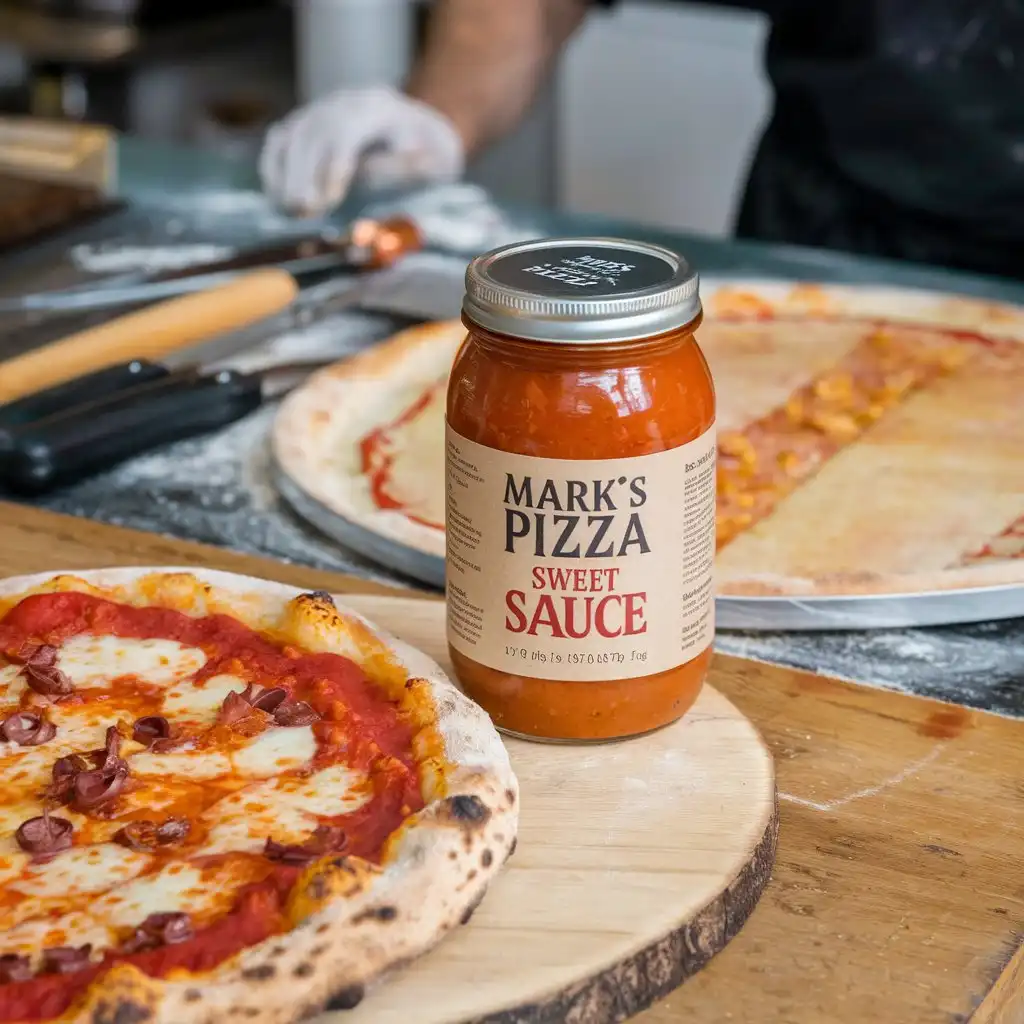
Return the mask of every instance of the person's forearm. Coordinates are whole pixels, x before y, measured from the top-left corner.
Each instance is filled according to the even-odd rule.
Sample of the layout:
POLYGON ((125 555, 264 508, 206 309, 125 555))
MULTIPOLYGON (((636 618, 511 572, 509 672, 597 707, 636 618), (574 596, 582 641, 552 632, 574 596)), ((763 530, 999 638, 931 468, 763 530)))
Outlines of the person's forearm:
POLYGON ((406 92, 438 109, 454 123, 466 146, 470 155, 514 128, 530 106, 563 45, 584 18, 588 7, 587 0, 439 0, 431 17, 424 54, 410 77, 406 92))

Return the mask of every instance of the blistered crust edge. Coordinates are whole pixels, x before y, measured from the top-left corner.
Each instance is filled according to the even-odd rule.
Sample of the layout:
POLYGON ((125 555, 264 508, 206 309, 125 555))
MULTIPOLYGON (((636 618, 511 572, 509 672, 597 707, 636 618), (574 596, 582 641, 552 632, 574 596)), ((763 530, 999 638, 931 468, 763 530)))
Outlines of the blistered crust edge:
POLYGON ((433 721, 424 727, 438 736, 440 777, 427 783, 435 788, 425 808, 406 822, 389 842, 380 870, 355 858, 333 857, 314 865, 301 879, 289 904, 301 920, 292 930, 241 951, 211 972, 170 979, 150 978, 129 964, 117 965, 97 979, 73 1008, 59 1018, 61 1024, 104 1024, 126 1018, 157 1024, 213 1024, 228 1020, 246 1020, 261 1024, 289 1024, 323 1008, 355 1006, 380 975, 427 952, 451 930, 468 921, 490 883, 516 847, 520 791, 506 751, 487 715, 463 695, 430 657, 379 629, 326 593, 311 594, 271 581, 200 568, 117 568, 61 574, 48 573, 0 580, 0 606, 7 606, 33 592, 83 590, 130 604, 169 604, 185 612, 200 615, 229 611, 252 628, 275 631, 285 639, 361 658, 388 655, 415 689, 428 688, 433 721))

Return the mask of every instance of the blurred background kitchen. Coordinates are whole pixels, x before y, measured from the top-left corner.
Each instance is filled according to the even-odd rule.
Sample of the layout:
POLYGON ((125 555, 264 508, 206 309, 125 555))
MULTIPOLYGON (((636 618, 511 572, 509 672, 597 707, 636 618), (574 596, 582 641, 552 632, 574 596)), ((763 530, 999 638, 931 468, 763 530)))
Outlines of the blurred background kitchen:
MULTIPOLYGON (((427 0, 69 0, 0 0, 0 113, 103 123, 143 138, 199 145, 227 155, 256 160, 265 128, 296 105, 342 87, 400 84, 414 59, 430 4, 427 0)), ((759 64, 767 23, 760 15, 694 4, 627 0, 606 17, 590 18, 569 49, 552 84, 524 126, 480 159, 468 175, 501 199, 721 236, 729 235, 748 161, 772 100, 759 64)))
MULTIPOLYGON (((505 242, 552 235, 615 234, 658 242, 686 253, 705 277, 892 285, 1023 304, 1021 193, 1024 0, 911 0, 763 3, 789 18, 789 67, 825 91, 847 167, 894 184, 902 203, 879 203, 865 237, 904 260, 865 258, 845 250, 733 239, 732 228, 753 152, 773 103, 762 67, 768 19, 739 9, 667 0, 624 0, 586 18, 526 122, 471 167, 469 177, 484 188, 444 184, 400 194, 355 194, 324 219, 287 217, 260 188, 257 162, 267 127, 289 112, 337 90, 396 86, 414 65, 435 0, 0 0, 0 403, 34 396, 69 377, 152 359, 173 372, 199 361, 202 400, 183 387, 190 414, 152 413, 150 393, 111 400, 118 417, 96 417, 86 401, 51 420, 50 448, 38 441, 38 404, 9 480, 0 479, 0 517, 12 514, 3 486, 36 508, 391 582, 422 584, 407 553, 371 560, 364 536, 354 545, 339 524, 293 508, 267 444, 277 406, 264 398, 257 370, 297 362, 308 367, 345 359, 414 322, 458 315, 467 258, 505 242), (385 225, 398 215, 414 219, 426 251, 404 253, 391 277, 349 257, 347 240, 361 216, 385 225), (257 271, 216 287, 195 275, 197 267, 240 262, 257 271), (197 291, 189 316, 162 307, 166 286, 197 291), (937 197, 939 213, 921 246, 913 228, 920 206, 937 197), (864 46, 850 78, 834 74, 851 40, 864 46), (256 381, 238 400, 221 397, 235 386, 223 367, 256 381), (71 341, 78 362, 54 357, 50 346, 71 341), (804 59, 820 43, 826 52, 818 68, 804 59), (310 274, 310 248, 328 263, 310 274), (76 130, 52 132, 44 118, 76 130), (866 161, 885 149, 898 159, 866 161)), ((1016 624, 931 629, 722 635, 721 650, 1018 715, 1022 649, 1016 624)), ((824 217, 809 190, 815 226, 864 228, 863 204, 826 203, 824 217)), ((768 178, 799 194, 802 182, 784 169, 768 178)), ((0 420, 0 478, 5 443, 0 420)))

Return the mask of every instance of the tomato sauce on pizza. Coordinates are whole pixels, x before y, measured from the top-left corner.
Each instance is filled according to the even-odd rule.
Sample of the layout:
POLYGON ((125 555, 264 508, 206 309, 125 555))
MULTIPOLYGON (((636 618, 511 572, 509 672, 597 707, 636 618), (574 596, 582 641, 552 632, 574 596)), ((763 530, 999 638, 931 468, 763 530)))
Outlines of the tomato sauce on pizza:
MULTIPOLYGON (((719 549, 772 512, 779 502, 909 395, 938 377, 955 369, 970 357, 969 344, 985 340, 962 332, 898 328, 866 322, 862 324, 863 338, 844 357, 791 394, 785 403, 736 431, 723 432, 719 439, 717 542, 719 549)), ((800 321, 790 320, 772 324, 784 330, 800 330, 800 321)), ((757 318, 762 322, 773 319, 762 313, 757 318)))
POLYGON ((43 1020, 59 1015, 113 962, 129 962, 151 976, 210 969, 242 948, 289 929, 286 909, 293 886, 305 867, 326 855, 343 854, 378 863, 389 837, 424 804, 420 771, 412 751, 413 726, 356 663, 337 653, 308 652, 222 614, 192 616, 169 608, 129 606, 82 592, 28 595, 0 619, 0 767, 5 783, 0 811, 4 825, 0 878, 0 1022, 43 1020))
POLYGON ((980 547, 967 553, 962 560, 962 564, 968 565, 1007 559, 1024 559, 1024 516, 1020 516, 1012 522, 995 537, 980 547))
POLYGON ((360 464, 369 484, 371 498, 379 509, 400 511, 412 521, 434 529, 444 530, 444 506, 432 500, 437 489, 431 475, 435 468, 433 460, 428 457, 430 440, 421 445, 416 442, 437 427, 437 416, 443 417, 443 408, 446 396, 447 380, 441 379, 430 386, 396 419, 370 432, 360 442, 360 464))
MULTIPOLYGON (((1000 344, 981 334, 959 329, 926 327, 836 315, 824 307, 811 314, 785 316, 756 295, 735 294, 716 304, 714 318, 704 322, 698 333, 724 395, 728 395, 728 375, 715 372, 716 339, 728 333, 730 349, 753 351, 776 343, 780 333, 827 329, 859 338, 847 353, 787 394, 780 404, 734 429, 723 429, 720 435, 716 518, 719 549, 771 513, 777 504, 912 393, 963 364, 977 345, 991 348, 1000 344)), ((381 510, 398 512, 412 521, 439 531, 444 531, 443 453, 430 451, 420 442, 424 436, 442 433, 443 410, 437 400, 447 381, 443 378, 429 386, 395 418, 367 433, 360 441, 360 461, 374 505, 381 510)))

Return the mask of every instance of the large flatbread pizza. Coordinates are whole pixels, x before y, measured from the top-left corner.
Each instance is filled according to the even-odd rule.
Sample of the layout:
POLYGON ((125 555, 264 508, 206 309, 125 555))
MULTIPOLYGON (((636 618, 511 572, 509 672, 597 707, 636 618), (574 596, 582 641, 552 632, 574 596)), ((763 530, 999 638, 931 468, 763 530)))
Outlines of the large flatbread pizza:
POLYGON ((469 916, 515 845, 519 791, 505 751, 487 716, 456 689, 433 662, 334 602, 326 593, 303 593, 269 582, 207 571, 125 569, 9 580, 0 584, 0 882, 0 1022, 69 1021, 91 1024, 218 1024, 225 1021, 288 1022, 306 1016, 325 1004, 354 1005, 381 971, 422 953, 469 916))
MULTIPOLYGON (((711 366, 717 389, 719 442, 717 587, 722 595, 834 595, 908 593, 1024 582, 1024 308, 923 291, 777 283, 704 283, 705 318, 697 336, 711 366)), ((276 461, 292 483, 322 507, 382 537, 439 558, 444 556, 444 409, 447 372, 466 331, 455 321, 410 328, 381 346, 320 372, 285 400, 272 436, 276 461)))

